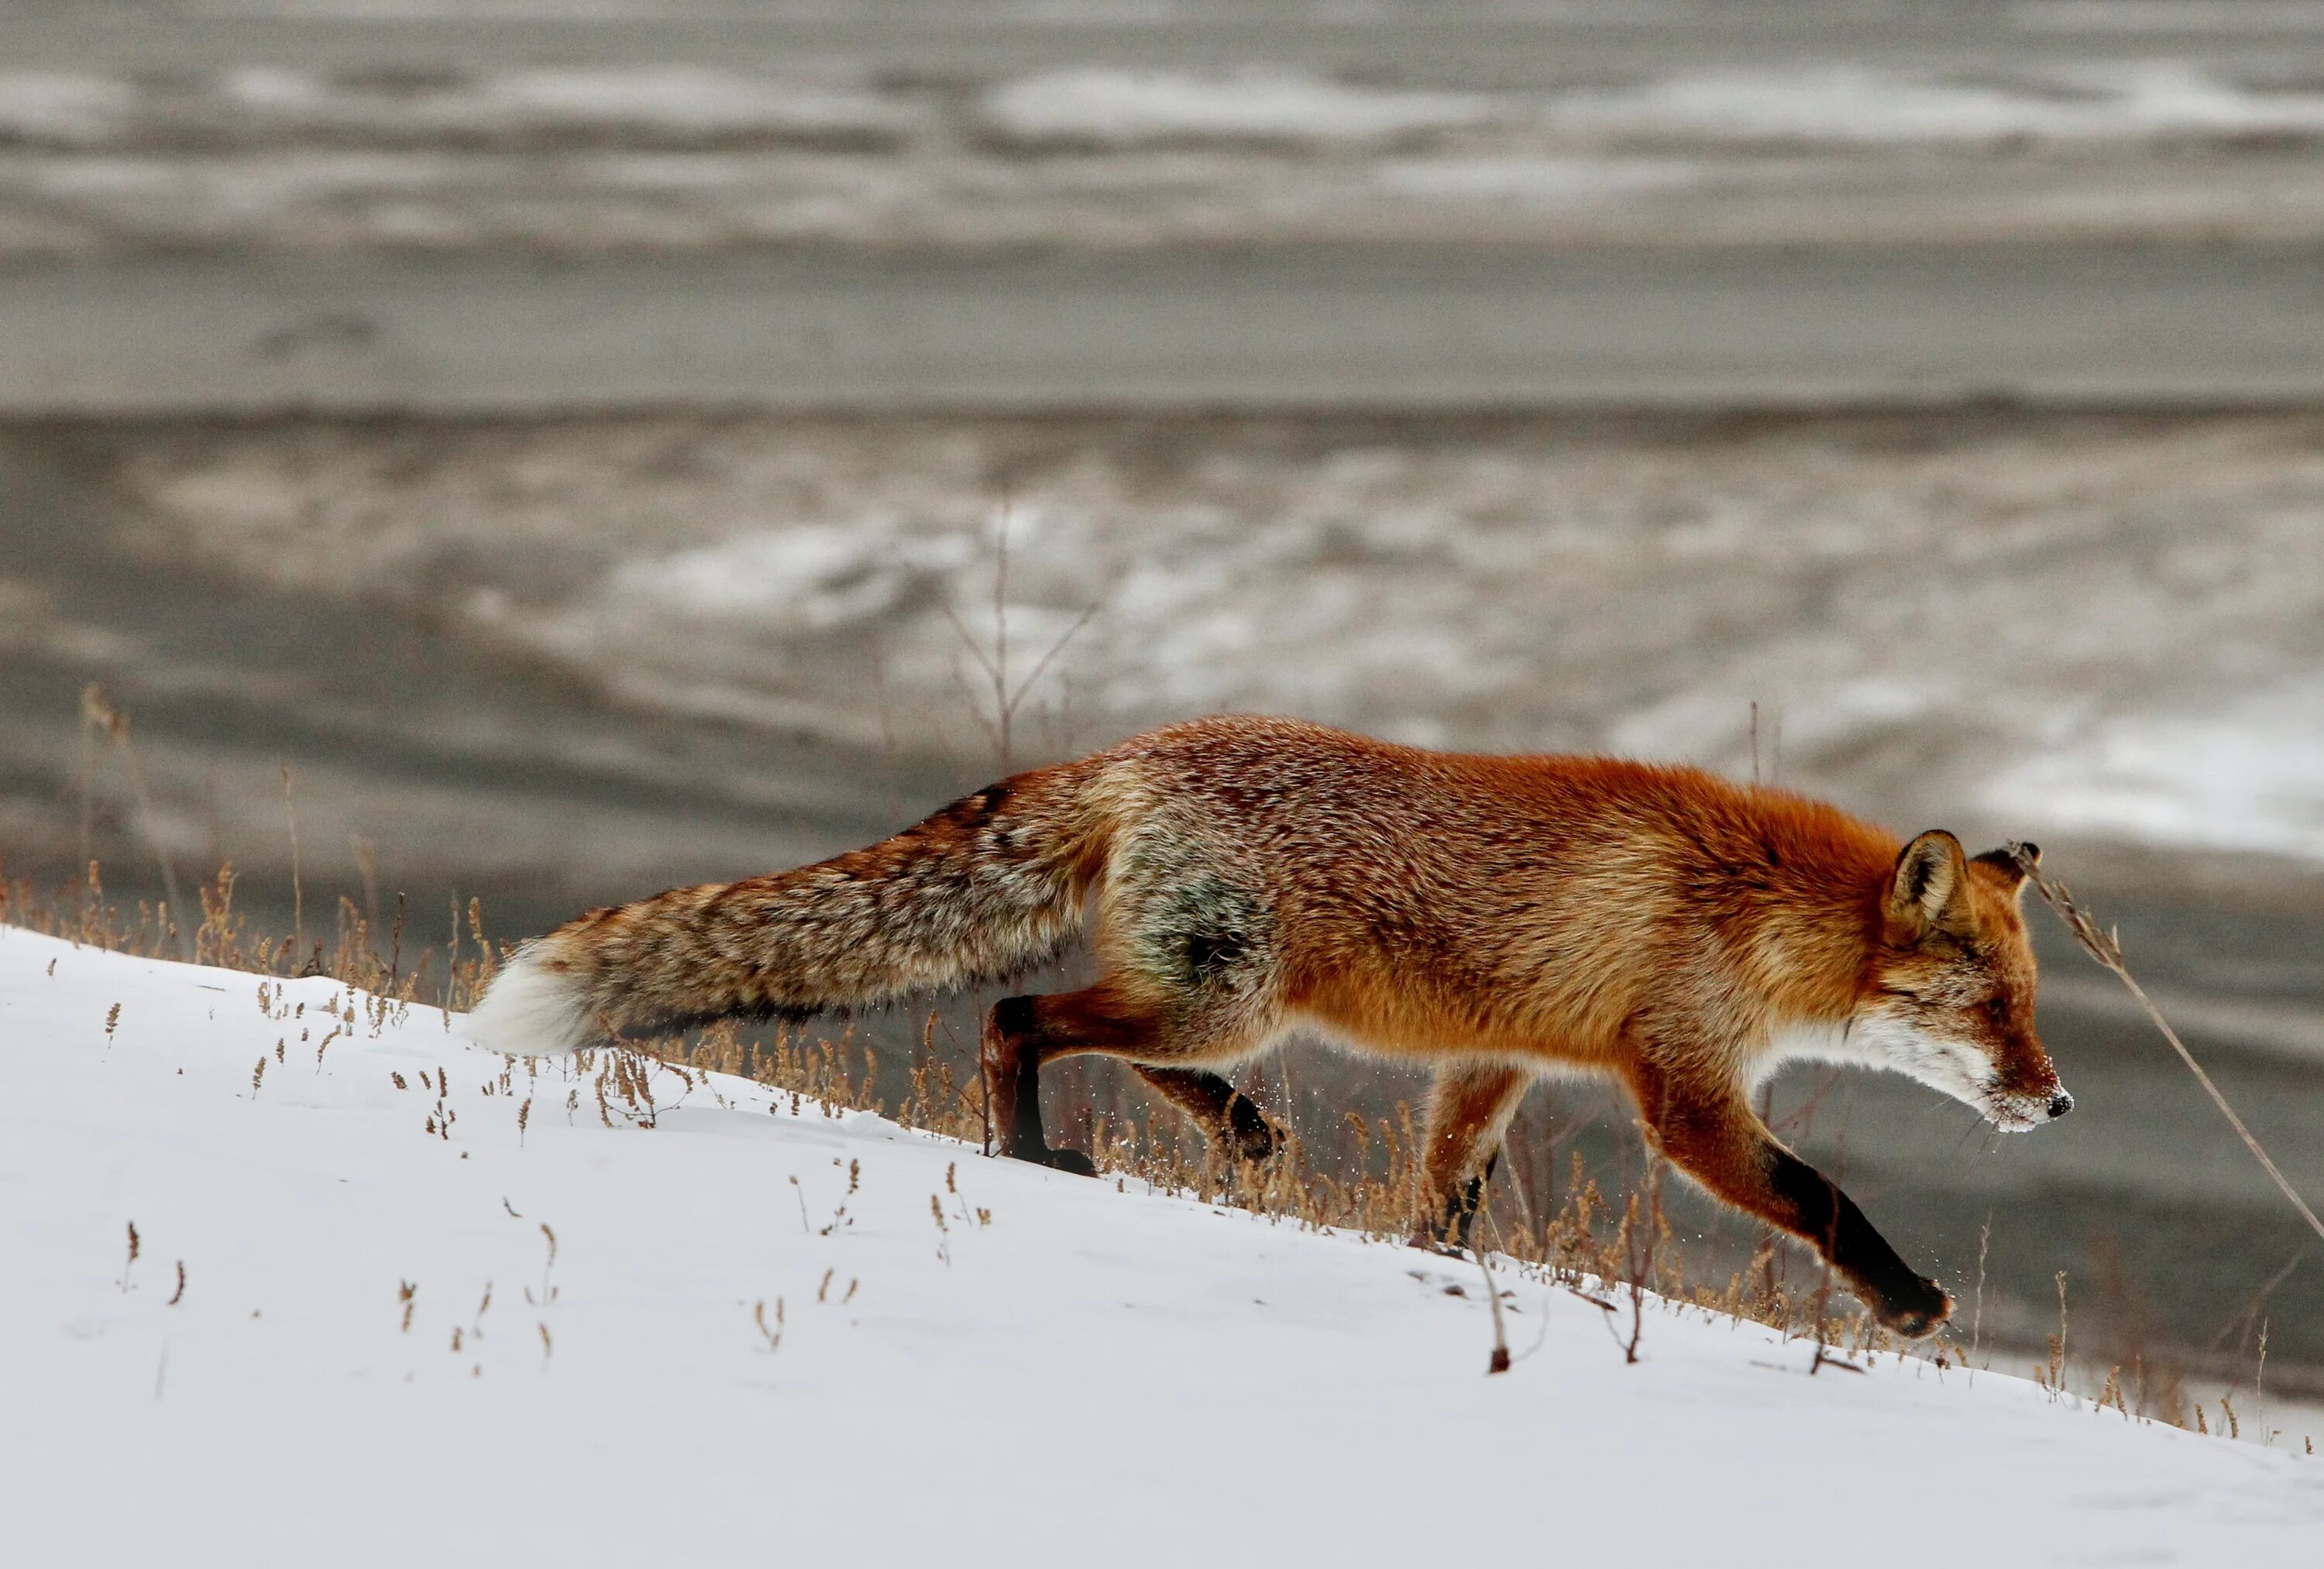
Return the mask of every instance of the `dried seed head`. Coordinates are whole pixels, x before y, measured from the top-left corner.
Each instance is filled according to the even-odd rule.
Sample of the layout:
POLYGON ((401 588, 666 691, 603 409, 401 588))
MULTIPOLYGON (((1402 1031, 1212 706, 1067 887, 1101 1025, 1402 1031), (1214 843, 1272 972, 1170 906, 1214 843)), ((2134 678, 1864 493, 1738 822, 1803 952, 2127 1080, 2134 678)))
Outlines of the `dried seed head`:
POLYGON ((2125 963, 2116 931, 2100 931, 2095 921, 2075 903, 2068 887, 2042 872, 2037 855, 2028 844, 2014 841, 2006 847, 2010 856, 2043 897, 2060 916, 2083 948, 2103 967, 2120 971, 2125 963))

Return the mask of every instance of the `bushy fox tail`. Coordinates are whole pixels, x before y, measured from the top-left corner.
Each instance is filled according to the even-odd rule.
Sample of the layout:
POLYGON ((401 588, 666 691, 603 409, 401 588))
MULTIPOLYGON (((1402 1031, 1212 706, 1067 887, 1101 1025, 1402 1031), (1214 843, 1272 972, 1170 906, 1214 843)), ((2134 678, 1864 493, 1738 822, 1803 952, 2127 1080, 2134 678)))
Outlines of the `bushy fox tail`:
POLYGON ((524 1057, 569 1052, 618 1032, 667 1032, 727 1019, 799 1018, 821 1010, 880 1006, 915 993, 995 980, 1051 959, 1075 936, 1083 897, 1102 863, 1107 829, 1086 798, 1087 764, 1073 764, 1024 775, 963 798, 890 840, 803 868, 725 884, 678 888, 627 905, 595 910, 521 948, 465 1022, 465 1033, 486 1049, 524 1057))

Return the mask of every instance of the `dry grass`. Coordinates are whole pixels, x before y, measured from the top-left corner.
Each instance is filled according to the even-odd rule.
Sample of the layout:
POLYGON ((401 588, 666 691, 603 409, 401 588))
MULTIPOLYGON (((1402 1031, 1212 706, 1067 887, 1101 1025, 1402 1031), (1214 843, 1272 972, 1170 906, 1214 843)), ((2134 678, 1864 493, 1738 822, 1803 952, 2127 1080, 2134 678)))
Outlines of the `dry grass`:
MULTIPOLYGON (((1923 1357, 1939 1371, 1970 1365, 1969 1347, 1948 1331, 1909 1348, 1893 1340, 1814 1270, 1794 1289, 1777 1262, 1793 1243, 1766 1237, 1744 1270, 1707 1277, 1674 1233, 1654 1166, 1609 1193, 1574 1152, 1562 1184, 1541 1152, 1554 1142, 1530 1138, 1499 1181, 1513 1203, 1488 1208, 1479 1223, 1503 1278, 1567 1293, 1602 1310, 1620 1355, 1651 1353, 1653 1314, 1696 1312, 1762 1323, 1814 1347, 1812 1366, 1861 1367, 1879 1353, 1923 1357)), ((488 939, 480 905, 472 899, 445 946, 406 950, 401 901, 384 934, 353 900, 340 897, 330 938, 256 934, 234 906, 235 874, 229 865, 200 889, 199 921, 187 931, 166 904, 123 911, 106 902, 100 868, 92 862, 83 884, 48 895, 25 883, 0 884, 0 922, 132 957, 192 959, 252 974, 265 1018, 297 1035, 319 1062, 334 1039, 403 1021, 414 1005, 471 1007, 513 947, 488 939), (328 1011, 290 1000, 278 980, 319 976, 348 988, 328 1011)), ((747 1031, 727 1023, 697 1033, 584 1051, 552 1078, 536 1063, 512 1062, 480 1094, 515 1102, 520 1133, 561 1087, 567 1118, 595 1115, 603 1126, 649 1129, 676 1106, 696 1099, 726 1105, 712 1074, 732 1074, 770 1087, 790 1115, 816 1116, 865 1110, 980 1151, 989 1124, 971 1048, 952 1040, 931 1011, 908 1062, 886 1062, 853 1026, 747 1031)), ((1118 1189, 1135 1183, 1301 1228, 1334 1231, 1401 1247, 1427 1210, 1416 1115, 1408 1104, 1370 1119, 1349 1113, 1342 1129, 1354 1159, 1313 1160, 1296 1125, 1283 1157, 1264 1166, 1224 1160, 1176 1112, 1133 1104, 1100 1108, 1085 1099, 1064 1115, 1118 1189)), ((2179 1376, 2138 1347, 2116 1365, 2092 1366, 2073 1405, 2209 1429, 2202 1407, 2181 1404, 2179 1376)), ((954 1225, 987 1224, 990 1213, 967 1205, 954 1179, 930 1204, 939 1250, 948 1250, 954 1225)), ((442 1140, 458 1115, 447 1074, 421 1075, 428 1134, 442 1140)), ((2069 1395, 2062 1326, 2051 1358, 2034 1375, 2061 1399, 2069 1395)), ((541 1226, 549 1259, 540 1283, 526 1289, 538 1313, 553 1301, 554 1234, 541 1226)), ((781 1306, 761 1328, 770 1351, 779 1344, 781 1306)), ((825 1230, 850 1223, 844 1195, 825 1230)), ((1505 1365, 1506 1340, 1497 1336, 1493 1366, 1505 1365)), ((801 1224, 815 1230, 800 1193, 801 1224)), ((416 1287, 399 1303, 408 1317, 416 1287)), ((553 1344, 540 1324, 544 1359, 553 1344)))
MULTIPOLYGON (((189 931, 166 904, 140 904, 133 913, 106 903, 101 870, 92 862, 84 885, 47 895, 23 882, 0 886, 0 920, 96 948, 146 958, 179 958, 259 976, 258 1002, 269 1021, 295 1028, 318 1061, 338 1036, 401 1020, 414 1005, 471 1007, 511 950, 488 939, 480 905, 472 900, 447 945, 406 951, 401 908, 383 935, 353 900, 340 897, 332 937, 257 935, 234 907, 235 873, 229 865, 200 890, 200 919, 189 931), (350 989, 329 1019, 288 998, 274 979, 326 977, 350 989)), ((603 1125, 650 1128, 677 1104, 718 1096, 712 1073, 733 1074, 774 1088, 797 1115, 864 1110, 982 1149, 988 1118, 972 1058, 946 1041, 932 1012, 909 1064, 889 1064, 851 1027, 749 1032, 734 1026, 580 1053, 566 1087, 567 1114, 595 1114, 603 1125)), ((1526 1189, 1547 1196, 1547 1183, 1507 1179, 1522 1221, 1486 1223, 1499 1253, 1523 1276, 1611 1308, 1605 1293, 1620 1289, 1629 1298, 1625 1345, 1636 1353, 1649 1301, 1744 1317, 1858 1353, 1891 1345, 1865 1316, 1818 1315, 1820 1292, 1794 1292, 1772 1271, 1757 1267, 1713 1282, 1691 1279, 1654 1181, 1628 1195, 1607 1195, 1575 1155, 1562 1201, 1544 1213, 1526 1189)), ((1427 1209, 1414 1110, 1400 1104, 1392 1116, 1348 1118, 1358 1155, 1351 1172, 1334 1176, 1311 1159, 1295 1130, 1286 1156, 1265 1166, 1222 1161, 1174 1112, 1084 1106, 1069 1114, 1102 1171, 1120 1188, 1133 1182, 1303 1227, 1340 1231, 1400 1246, 1427 1209)), ((519 1121, 530 1122, 540 1086, 537 1070, 517 1064, 484 1092, 520 1101, 519 1121)), ((421 1076, 429 1135, 441 1139, 458 1115, 445 1075, 421 1076)), ((952 1216, 939 1197, 931 1207, 942 1239, 952 1223, 984 1215, 964 1205, 952 1216)), ((829 1225, 848 1222, 844 1197, 829 1225)))

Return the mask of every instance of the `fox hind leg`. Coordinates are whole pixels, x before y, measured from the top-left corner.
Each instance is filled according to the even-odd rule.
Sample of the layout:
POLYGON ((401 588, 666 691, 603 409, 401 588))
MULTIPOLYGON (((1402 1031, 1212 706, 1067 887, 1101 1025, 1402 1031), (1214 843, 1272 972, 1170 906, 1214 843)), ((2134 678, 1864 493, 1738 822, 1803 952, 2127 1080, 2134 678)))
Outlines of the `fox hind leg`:
POLYGON ((1188 1065, 1243 1056, 1259 1034, 1247 1019, 1229 1010, 1176 1007, 1145 1000, 1115 982, 1104 981, 1075 993, 1004 998, 987 1015, 981 1060, 1002 1155, 1093 1176, 1095 1167, 1083 1152, 1050 1147, 1042 1130, 1038 1077, 1043 1063, 1070 1055, 1097 1054, 1125 1058, 1168 1096, 1201 1115, 1213 1115, 1231 1136, 1250 1143, 1272 1135, 1271 1125, 1222 1078, 1188 1065))
POLYGON ((1530 1069, 1499 1061, 1471 1061, 1454 1063, 1440 1070, 1432 1089, 1424 1142, 1423 1179, 1424 1201, 1432 1207, 1411 1241, 1416 1247, 1463 1249, 1471 1246, 1475 1219, 1499 1156, 1499 1147, 1508 1124, 1535 1077, 1530 1069))
POLYGON ((1148 1083, 1201 1123, 1214 1143, 1238 1160, 1267 1161, 1280 1151, 1286 1140, 1282 1131, 1226 1078, 1209 1070, 1137 1063, 1134 1069, 1148 1083))
MULTIPOLYGON (((988 1014, 982 1034, 981 1065, 1001 1155, 1094 1177, 1094 1164, 1082 1152, 1048 1147, 1043 1131, 1038 1093, 1038 1069, 1052 1051, 1058 1011, 1052 1005, 1045 1018, 1044 1005, 1056 1005, 1065 998, 1021 996, 1000 1000, 988 1014)), ((1137 1038, 1139 1021, 1128 1016, 1110 1017, 1087 1007, 1080 1010, 1082 1032, 1126 1041, 1137 1038)))

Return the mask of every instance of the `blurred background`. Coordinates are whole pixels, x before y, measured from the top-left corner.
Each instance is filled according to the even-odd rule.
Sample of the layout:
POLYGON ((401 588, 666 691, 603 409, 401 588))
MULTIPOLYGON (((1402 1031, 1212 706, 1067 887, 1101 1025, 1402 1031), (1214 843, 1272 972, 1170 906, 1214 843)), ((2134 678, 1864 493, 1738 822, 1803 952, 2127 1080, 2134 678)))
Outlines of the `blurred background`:
MULTIPOLYGON (((791 864, 879 836, 994 775, 1197 712, 1287 711, 1430 746, 1615 751, 1777 779, 1888 823, 2042 842, 2304 1191, 2324 1197, 2324 14, 2312 0, 1924 0, 1924 4, 918 0, 910 5, 621 0, 19 0, 0 9, 0 872, 59 887, 97 856, 113 897, 151 899, 235 863, 244 908, 288 931, 295 816, 308 907, 482 900, 494 935, 533 933, 587 905, 791 864), (130 748, 91 741, 83 692, 127 716, 130 748)), ((2055 1271, 2071 1275, 2078 1355, 2183 1373, 2190 1398, 2251 1384, 2264 1326, 2268 1388, 2324 1394, 2324 1258, 2122 993, 2040 914, 2045 1034, 2084 1110, 2061 1127, 2008 1140, 1902 1081, 1797 1070, 1777 1090, 1785 1130, 2018 1348, 2056 1328, 2055 1271)), ((1636 1144, 1610 1100, 1566 1087, 1527 1106, 1526 1169, 1636 1171, 1636 1144)), ((1412 1096, 1414 1081, 1303 1049, 1296 1113, 1322 1151, 1342 1107, 1412 1096)), ((1701 1209, 1687 1224, 1747 1256, 1752 1234, 1701 1209)), ((1134 1099, 1100 1069, 1067 1088, 1134 1099)))

